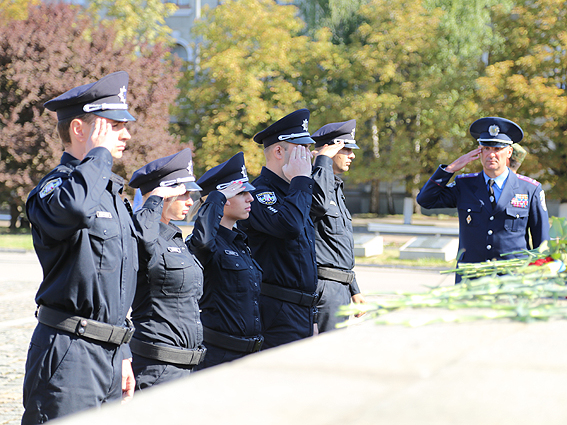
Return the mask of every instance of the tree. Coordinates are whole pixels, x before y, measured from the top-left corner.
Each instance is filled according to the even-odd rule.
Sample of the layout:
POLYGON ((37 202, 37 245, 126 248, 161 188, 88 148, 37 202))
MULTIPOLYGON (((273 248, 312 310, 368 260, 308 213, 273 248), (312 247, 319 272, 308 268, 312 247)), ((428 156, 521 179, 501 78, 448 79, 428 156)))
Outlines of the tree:
POLYGON ((89 9, 96 21, 108 26, 113 27, 116 32, 115 40, 118 45, 127 42, 132 42, 139 44, 172 43, 171 30, 165 23, 165 19, 177 10, 177 5, 159 0, 89 0, 89 9))
POLYGON ((494 31, 507 42, 491 49, 489 65, 484 76, 478 79, 478 96, 487 115, 501 116, 515 121, 524 129, 526 141, 522 143, 530 153, 522 165, 521 172, 551 185, 550 195, 567 202, 567 95, 565 91, 567 80, 567 30, 565 26, 567 11, 564 1, 552 0, 540 0, 532 1, 518 0, 511 12, 500 6, 493 7, 493 21, 494 31))
POLYGON ((0 22, 6 22, 12 20, 22 20, 27 19, 28 9, 29 5, 36 5, 40 3, 40 0, 0 0, 0 22))
POLYGON ((178 112, 179 130, 185 139, 195 141, 197 159, 195 165, 199 173, 227 159, 238 151, 244 151, 248 168, 251 174, 259 173, 263 158, 262 151, 252 139, 253 135, 285 115, 297 109, 309 106, 309 99, 304 97, 307 87, 313 87, 318 76, 323 74, 322 69, 316 70, 316 64, 328 60, 330 43, 319 44, 300 34, 304 27, 303 21, 296 17, 297 9, 290 5, 279 5, 271 0, 241 0, 225 2, 213 9, 204 12, 203 19, 195 25, 196 36, 201 40, 199 47, 199 61, 195 64, 190 64, 182 83, 182 95, 178 112), (306 74, 306 68, 314 71, 306 74))
POLYGON ((180 149, 178 138, 169 134, 169 108, 179 93, 176 87, 180 75, 179 64, 164 60, 169 52, 164 45, 136 46, 128 42, 120 48, 114 47, 114 33, 111 28, 91 25, 91 19, 81 14, 81 9, 63 4, 41 5, 29 9, 29 18, 23 21, 10 21, 0 35, 0 132, 0 202, 10 204, 13 215, 21 211, 28 193, 48 171, 58 164, 63 149, 56 131, 56 115, 43 108, 43 103, 76 86, 94 81, 111 72, 124 69, 131 75, 127 99, 132 113, 138 120, 130 126, 132 136, 123 159, 116 164, 115 171, 125 177, 150 160, 173 153, 180 149), (130 54, 138 47, 138 56, 130 54), (89 39, 83 37, 89 32, 89 39))

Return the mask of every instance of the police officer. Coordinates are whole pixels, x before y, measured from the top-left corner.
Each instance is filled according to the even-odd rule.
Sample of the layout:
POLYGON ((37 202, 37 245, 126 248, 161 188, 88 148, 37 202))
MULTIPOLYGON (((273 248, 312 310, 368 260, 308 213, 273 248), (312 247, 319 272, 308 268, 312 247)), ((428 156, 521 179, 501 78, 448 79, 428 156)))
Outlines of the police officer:
POLYGON ((134 331, 126 317, 134 296, 136 271, 138 267, 135 231, 130 215, 120 196, 123 188, 123 179, 112 173, 113 159, 121 158, 130 136, 125 124, 134 119, 127 109, 128 73, 121 71, 106 76, 98 81, 75 88, 44 104, 46 108, 57 113, 59 134, 64 146, 64 152, 59 165, 45 176, 31 192, 26 203, 27 215, 31 223, 34 247, 43 269, 43 279, 36 296, 38 324, 33 334, 27 355, 23 400, 25 410, 21 424, 36 424, 125 397, 131 397, 134 389, 134 379, 129 359, 131 355, 127 344, 134 331))
POLYGON ((208 350, 206 359, 197 369, 202 369, 240 358, 246 355, 260 350, 262 343, 259 301, 262 272, 257 262, 252 259, 246 236, 243 232, 235 227, 237 221, 248 218, 253 198, 249 191, 256 189, 249 183, 243 153, 239 152, 227 161, 207 171, 197 182, 203 189, 201 193, 202 204, 197 214, 192 235, 187 240, 188 247, 197 257, 204 267, 204 293, 201 302, 204 343, 208 350))
POLYGON ((349 304, 351 300, 356 303, 365 303, 364 298, 360 292, 353 269, 354 265, 354 247, 352 217, 346 206, 342 179, 338 176, 349 170, 351 162, 355 157, 353 149, 359 149, 354 138, 356 127, 356 120, 352 119, 347 121, 327 124, 310 136, 315 142, 316 157, 312 174, 314 185, 311 213, 316 232, 316 246, 318 278, 317 291, 319 295, 317 321, 318 332, 323 332, 335 329, 336 324, 347 319, 336 315, 340 306, 349 304))
POLYGON ((264 146, 266 166, 262 168, 260 176, 252 182, 256 189, 251 193, 254 197, 249 218, 243 221, 241 228, 248 236, 253 258, 257 260, 263 270, 260 301, 260 310, 264 340, 263 350, 313 335, 313 325, 317 299, 316 294, 317 276, 314 241, 315 237, 313 223, 309 215, 312 201, 313 181, 311 177, 311 154, 308 148, 313 142, 308 133, 309 113, 308 109, 300 109, 286 116, 254 136, 254 141, 264 146))
POLYGON ((179 153, 155 160, 134 172, 129 185, 140 190, 144 203, 134 216, 134 221, 141 235, 139 246, 140 268, 138 274, 137 288, 131 314, 136 330, 130 345, 133 353, 132 365, 136 379, 136 391, 186 376, 204 359, 206 350, 202 345, 202 329, 198 302, 203 292, 203 275, 201 266, 185 246, 181 229, 170 221, 184 219, 192 204, 191 193, 202 189, 194 181, 191 149, 184 149, 179 153))
MULTIPOLYGON (((530 178, 510 172, 506 164, 512 153, 512 144, 519 142, 523 139, 523 131, 515 122, 494 116, 476 120, 470 127, 470 135, 479 142, 479 147, 462 156, 449 165, 441 165, 424 186, 417 197, 417 201, 423 208, 432 208, 457 207, 459 218, 459 250, 464 250, 457 262, 473 263, 500 259, 501 254, 538 247, 545 240, 549 239, 549 224, 544 192, 540 183, 530 178), (479 157, 484 171, 457 176, 453 183, 447 184, 455 172, 460 170, 479 157), (530 232, 532 245, 530 248, 530 232)), ((519 253, 505 258, 521 257, 519 253)), ((461 281, 458 274, 457 282, 461 281)))

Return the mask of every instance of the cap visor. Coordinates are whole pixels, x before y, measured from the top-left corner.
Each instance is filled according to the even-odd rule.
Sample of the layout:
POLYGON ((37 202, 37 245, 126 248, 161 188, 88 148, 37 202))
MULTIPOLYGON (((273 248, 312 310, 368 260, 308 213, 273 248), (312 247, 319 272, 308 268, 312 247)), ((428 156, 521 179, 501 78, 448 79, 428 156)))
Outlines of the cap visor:
POLYGON ((187 191, 202 191, 203 189, 198 185, 194 182, 185 182, 183 183, 185 186, 187 191))
POLYGON ((512 146, 512 143, 499 142, 491 141, 479 141, 479 144, 483 146, 490 147, 494 147, 501 148, 505 147, 512 146))
POLYGON ((345 148, 356 149, 360 149, 358 145, 355 143, 348 143, 344 145, 345 148))
POLYGON ((124 110, 105 110, 103 111, 99 111, 93 112, 95 115, 112 120, 121 122, 130 121, 137 121, 128 111, 124 110))
POLYGON ((310 137, 300 137, 300 138, 285 140, 285 141, 293 144, 304 145, 313 144, 316 142, 310 137))
POLYGON ((254 186, 247 182, 246 181, 243 185, 245 190, 243 191, 248 191, 248 192, 252 191, 256 189, 254 186))

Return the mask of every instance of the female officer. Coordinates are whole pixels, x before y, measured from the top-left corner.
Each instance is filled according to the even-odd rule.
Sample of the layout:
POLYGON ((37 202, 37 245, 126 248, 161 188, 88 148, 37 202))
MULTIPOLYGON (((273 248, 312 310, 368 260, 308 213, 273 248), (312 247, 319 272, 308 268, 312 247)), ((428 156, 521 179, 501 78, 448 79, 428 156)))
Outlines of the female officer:
POLYGON ((204 266, 204 292, 201 302, 204 342, 208 350, 206 359, 196 369, 201 369, 237 359, 260 349, 262 342, 258 299, 260 294, 261 272, 260 266, 251 258, 250 251, 246 243, 246 235, 235 227, 236 222, 248 217, 253 198, 248 191, 255 189, 248 181, 243 153, 240 152, 227 161, 207 171, 197 182, 202 187, 201 200, 191 208, 195 212, 199 207, 192 234, 186 242, 189 248, 204 266))
POLYGON ((170 220, 182 220, 188 212, 192 202, 189 192, 200 190, 192 173, 192 153, 189 148, 178 153, 151 162, 134 173, 129 185, 140 189, 145 203, 134 217, 134 222, 142 236, 139 246, 140 266, 135 297, 132 307, 132 319, 136 329, 130 345, 133 355, 132 365, 136 381, 136 391, 187 375, 204 357, 206 350, 202 346, 202 327, 200 322, 198 301, 202 294, 203 275, 201 266, 185 246, 181 230, 170 220))

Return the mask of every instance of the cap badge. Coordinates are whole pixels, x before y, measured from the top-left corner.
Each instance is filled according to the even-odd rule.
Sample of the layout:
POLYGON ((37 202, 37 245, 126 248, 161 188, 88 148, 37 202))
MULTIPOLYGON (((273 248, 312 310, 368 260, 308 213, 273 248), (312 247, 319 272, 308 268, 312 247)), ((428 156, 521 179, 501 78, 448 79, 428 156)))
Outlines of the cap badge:
POLYGON ((500 130, 499 126, 495 125, 491 125, 488 130, 490 135, 493 136, 493 137, 498 135, 500 131, 500 130))
POLYGON ((304 119, 302 125, 302 126, 304 130, 304 131, 308 131, 308 120, 306 119, 304 119))
POLYGON ((126 103, 126 87, 124 86, 122 86, 118 95, 122 103, 126 103))
POLYGON ((190 175, 193 175, 193 164, 191 160, 188 163, 188 164, 187 168, 186 168, 190 175))
POLYGON ((245 165, 243 165, 241 169, 241 173, 243 177, 247 177, 247 173, 245 165))
POLYGON ((355 138, 355 130, 357 129, 353 128, 351 132, 351 135, 354 140, 355 138))

